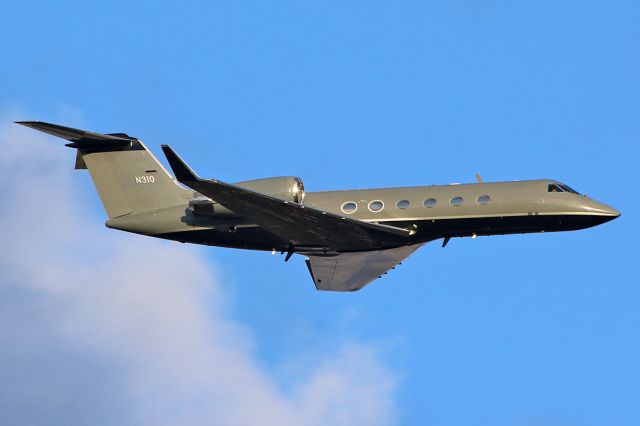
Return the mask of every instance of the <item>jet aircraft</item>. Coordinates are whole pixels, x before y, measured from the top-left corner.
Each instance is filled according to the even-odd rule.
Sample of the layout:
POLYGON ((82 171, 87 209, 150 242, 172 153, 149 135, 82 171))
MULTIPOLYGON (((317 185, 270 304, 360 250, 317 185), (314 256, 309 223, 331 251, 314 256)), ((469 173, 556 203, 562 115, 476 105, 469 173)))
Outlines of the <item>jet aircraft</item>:
POLYGON ((38 121, 22 121, 16 123, 68 140, 67 146, 76 149, 75 169, 88 169, 107 213, 106 227, 159 238, 205 245, 286 253, 285 262, 294 254, 303 255, 317 290, 356 291, 385 274, 427 242, 442 239, 444 248, 451 238, 577 230, 603 224, 621 215, 616 209, 581 194, 563 183, 552 180, 537 180, 485 183, 478 175, 478 183, 428 186, 314 192, 305 192, 302 179, 295 177, 275 177, 231 183, 201 178, 166 144, 162 148, 175 176, 171 175, 139 139, 120 133, 101 134, 38 121))

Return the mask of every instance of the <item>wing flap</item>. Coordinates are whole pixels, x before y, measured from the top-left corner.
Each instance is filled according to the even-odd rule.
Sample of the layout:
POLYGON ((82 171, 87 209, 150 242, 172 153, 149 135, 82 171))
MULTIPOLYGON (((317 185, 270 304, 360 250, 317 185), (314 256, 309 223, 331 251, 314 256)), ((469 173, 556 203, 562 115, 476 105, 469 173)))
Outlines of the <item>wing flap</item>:
POLYGON ((346 253, 333 256, 310 256, 306 262, 317 289, 327 291, 355 291, 360 289, 389 270, 408 257, 422 245, 418 244, 390 249, 365 252, 346 253))

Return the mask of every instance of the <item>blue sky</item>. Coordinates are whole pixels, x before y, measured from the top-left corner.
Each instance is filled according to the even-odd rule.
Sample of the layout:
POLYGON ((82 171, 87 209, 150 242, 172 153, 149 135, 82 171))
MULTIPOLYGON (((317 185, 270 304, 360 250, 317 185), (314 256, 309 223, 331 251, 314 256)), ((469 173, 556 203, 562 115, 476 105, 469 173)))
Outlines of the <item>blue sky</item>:
MULTIPOLYGON (((291 360, 330 359, 352 344, 361 345, 395 384, 384 397, 392 406, 382 420, 392 424, 560 425, 639 424, 640 294, 636 270, 639 202, 637 170, 640 98, 640 3, 631 1, 347 2, 64 2, 6 3, 0 16, 0 110, 4 119, 39 119, 102 132, 124 132, 142 138, 157 155, 161 144, 170 143, 201 175, 231 181, 281 175, 302 176, 308 191, 333 189, 471 182, 478 172, 488 181, 555 178, 622 211, 623 217, 600 227, 572 233, 452 240, 445 250, 431 243, 383 279, 355 294, 316 293, 301 257, 285 264, 278 255, 162 244, 174 253, 186 252, 214 269, 224 304, 221 316, 241 325, 258 368, 285 394, 297 384, 298 369, 291 360)), ((87 175, 75 173, 68 189, 86 221, 94 249, 111 231, 102 230, 105 216, 87 175)), ((76 355, 109 366, 114 362, 101 346, 77 347, 74 335, 55 344, 59 358, 46 361, 60 376, 45 383, 64 383, 70 377, 64 368, 76 355)), ((0 204, 4 213, 35 205, 53 227, 60 219, 37 204, 27 189, 22 198, 5 198, 0 204)), ((92 368, 98 397, 119 386, 92 368)), ((12 290, 38 316, 33 294, 13 285, 12 290)), ((34 356, 35 349, 23 342, 10 351, 10 356, 34 356)), ((194 401, 166 399, 159 400, 188 412, 194 401)), ((138 247, 141 237, 124 235, 119 247, 138 247)), ((73 155, 54 140, 45 139, 73 165, 73 155)), ((10 312, 0 322, 4 335, 22 325, 9 325, 10 312)), ((23 138, 27 130, 6 131, 2 138, 23 138)), ((221 312, 213 295, 204 311, 221 312)), ((25 371, 27 387, 44 385, 25 371)), ((138 400, 118 400, 112 404, 131 408, 138 400)), ((52 294, 45 292, 35 298, 46 305, 52 294)), ((130 380, 123 368, 119 380, 130 380)), ((16 259, 4 256, 5 267, 16 259)), ((14 409, 15 420, 26 413, 14 409)), ((48 326, 43 318, 34 328, 48 326)))

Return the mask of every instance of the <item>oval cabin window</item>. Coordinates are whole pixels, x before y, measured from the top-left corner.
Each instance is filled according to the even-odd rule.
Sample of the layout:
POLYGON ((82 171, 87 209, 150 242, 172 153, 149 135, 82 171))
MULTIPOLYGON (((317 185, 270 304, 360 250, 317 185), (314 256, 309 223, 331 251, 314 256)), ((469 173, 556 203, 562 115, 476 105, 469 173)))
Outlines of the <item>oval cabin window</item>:
POLYGON ((462 197, 458 196, 453 198, 452 198, 450 202, 452 206, 457 207, 457 206, 461 206, 464 202, 464 200, 462 197))
POLYGON ((345 202, 341 207, 342 212, 349 214, 354 213, 357 209, 357 205, 355 202, 351 201, 347 202, 345 202))
POLYGON ((434 198, 428 198, 423 202, 423 206, 427 208, 431 208, 437 205, 437 200, 434 198))
POLYGON ((384 207, 384 203, 383 202, 379 200, 374 200, 376 201, 371 201, 368 205, 369 210, 373 212, 377 212, 381 211, 384 207))
POLYGON ((477 203, 480 205, 487 205, 490 201, 490 196, 486 195, 483 195, 477 198, 477 203))
POLYGON ((406 200, 401 200, 396 203, 396 208, 401 209, 406 209, 410 206, 410 202, 409 201, 405 199, 406 200))

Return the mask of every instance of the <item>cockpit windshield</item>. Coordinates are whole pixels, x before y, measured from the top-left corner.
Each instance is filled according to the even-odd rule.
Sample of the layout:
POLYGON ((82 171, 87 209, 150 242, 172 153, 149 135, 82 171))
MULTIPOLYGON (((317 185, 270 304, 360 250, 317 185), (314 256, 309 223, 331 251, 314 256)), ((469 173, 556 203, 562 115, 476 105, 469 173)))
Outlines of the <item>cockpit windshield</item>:
POLYGON ((548 187, 548 192, 567 192, 575 194, 579 194, 577 191, 567 185, 557 183, 559 184, 549 184, 548 187))
POLYGON ((574 194, 578 194, 580 193, 569 186, 564 184, 559 185, 567 191, 574 194))

